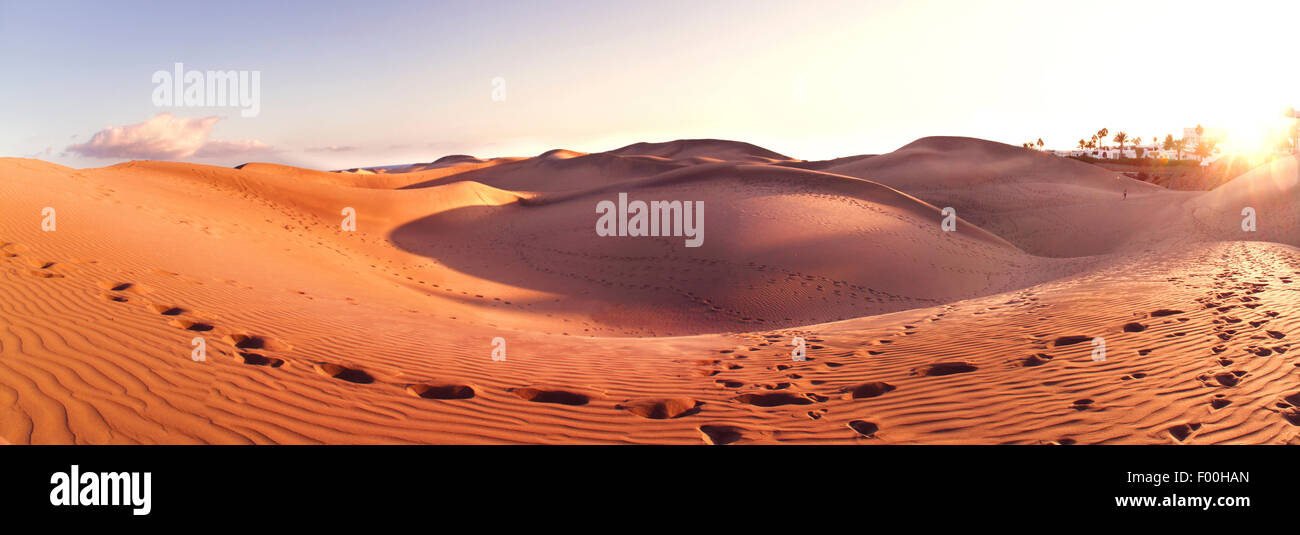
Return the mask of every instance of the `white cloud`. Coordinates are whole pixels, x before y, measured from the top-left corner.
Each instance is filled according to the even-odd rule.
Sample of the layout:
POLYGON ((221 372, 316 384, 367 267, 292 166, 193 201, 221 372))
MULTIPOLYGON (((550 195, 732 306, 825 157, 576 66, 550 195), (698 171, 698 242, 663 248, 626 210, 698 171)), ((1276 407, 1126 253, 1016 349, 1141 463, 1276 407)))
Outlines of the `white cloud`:
POLYGON ((141 123, 124 126, 111 126, 94 134, 88 142, 69 146, 66 151, 94 158, 115 158, 173 160, 191 157, 224 157, 248 152, 268 150, 270 147, 256 140, 232 141, 208 139, 210 132, 221 117, 189 118, 175 116, 169 113, 161 113, 141 123))
POLYGON ((330 146, 309 148, 305 149, 308 152, 348 152, 357 150, 359 148, 355 146, 344 146, 332 145, 330 146))

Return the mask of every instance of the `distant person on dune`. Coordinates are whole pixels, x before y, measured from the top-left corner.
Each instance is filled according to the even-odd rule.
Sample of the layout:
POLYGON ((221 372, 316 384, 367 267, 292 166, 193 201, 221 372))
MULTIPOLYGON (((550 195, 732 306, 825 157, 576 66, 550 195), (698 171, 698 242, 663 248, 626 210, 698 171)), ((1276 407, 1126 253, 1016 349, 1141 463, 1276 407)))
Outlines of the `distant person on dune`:
POLYGON ((1123 192, 1123 196, 1122 200, 1126 200, 1127 196, 1127 190, 1126 188, 1123 192))

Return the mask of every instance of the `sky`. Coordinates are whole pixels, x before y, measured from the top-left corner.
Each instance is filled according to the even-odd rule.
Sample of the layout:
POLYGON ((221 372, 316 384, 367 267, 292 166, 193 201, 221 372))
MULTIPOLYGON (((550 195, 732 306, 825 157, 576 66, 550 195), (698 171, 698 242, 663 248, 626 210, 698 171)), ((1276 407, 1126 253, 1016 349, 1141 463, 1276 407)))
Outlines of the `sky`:
POLYGON ((1068 148, 1102 128, 1147 139, 1199 125, 1228 131, 1227 146, 1254 147, 1283 125, 1282 109, 1300 106, 1300 2, 1018 1, 852 1, 460 2, 336 1, 296 2, 84 2, 0 0, 0 156, 33 157, 75 167, 99 167, 133 159, 170 159, 222 165, 261 161, 330 169, 430 161, 444 155, 530 156, 558 148, 594 153, 641 141, 712 137, 747 141, 795 158, 813 159, 888 152, 926 135, 962 135, 1018 144, 1042 138, 1049 147, 1068 148), (156 71, 172 72, 177 62, 186 70, 258 72, 257 114, 245 117, 248 106, 158 105, 156 71))

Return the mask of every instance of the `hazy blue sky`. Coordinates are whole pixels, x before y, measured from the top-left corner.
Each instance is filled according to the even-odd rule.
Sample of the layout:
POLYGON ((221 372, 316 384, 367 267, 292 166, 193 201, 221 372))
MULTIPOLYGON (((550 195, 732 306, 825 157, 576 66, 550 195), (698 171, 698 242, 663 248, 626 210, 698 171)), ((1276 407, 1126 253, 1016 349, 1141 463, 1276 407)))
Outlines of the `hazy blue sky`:
POLYGON ((1014 143, 1042 137, 1051 145, 1066 147, 1102 127, 1147 138, 1201 123, 1228 129, 1243 144, 1277 124, 1281 108, 1300 105, 1300 2, 779 1, 530 2, 184 2, 0 1, 0 156, 32 156, 77 167, 108 165, 131 157, 113 156, 128 147, 138 153, 160 147, 189 160, 228 165, 253 160, 332 168, 431 160, 444 154, 533 155, 554 147, 597 152, 633 142, 709 136, 745 140, 794 157, 813 159, 888 151, 925 135, 966 135, 1014 143), (261 71, 261 114, 245 119, 236 108, 161 108, 154 105, 152 74, 180 62, 191 69, 261 71), (505 101, 492 100, 492 79, 505 78, 505 101), (139 126, 166 111, 175 117, 139 126))

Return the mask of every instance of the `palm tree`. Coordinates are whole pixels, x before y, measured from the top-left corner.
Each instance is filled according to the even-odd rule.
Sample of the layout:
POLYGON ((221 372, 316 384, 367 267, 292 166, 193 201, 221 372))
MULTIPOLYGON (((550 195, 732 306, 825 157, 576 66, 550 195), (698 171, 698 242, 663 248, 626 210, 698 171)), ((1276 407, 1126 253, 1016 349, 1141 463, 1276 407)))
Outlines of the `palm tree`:
POLYGON ((1165 150, 1173 150, 1175 147, 1175 141, 1171 134, 1167 134, 1161 147, 1165 150))
POLYGON ((1126 132, 1120 131, 1114 136, 1113 140, 1119 144, 1120 152, 1122 156, 1125 143, 1128 141, 1128 136, 1126 132))
POLYGON ((1137 155, 1137 157, 1142 158, 1145 148, 1141 147, 1142 139, 1141 137, 1137 137, 1132 140, 1133 146, 1135 147, 1135 151, 1137 155))
POLYGON ((1087 148, 1087 143, 1085 140, 1081 139, 1078 141, 1078 145, 1081 150, 1087 148))
POLYGON ((1200 140, 1197 145, 1194 152, 1195 154, 1203 159, 1211 155, 1214 151, 1216 149, 1215 144, 1205 140, 1200 140))
POLYGON ((1038 138, 1036 144, 1039 150, 1043 148, 1045 144, 1042 138, 1038 138))
POLYGON ((1104 149, 1105 148, 1104 143, 1105 139, 1109 132, 1107 128, 1102 128, 1098 133, 1099 146, 1104 149))

